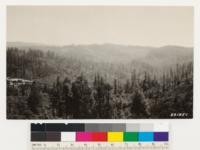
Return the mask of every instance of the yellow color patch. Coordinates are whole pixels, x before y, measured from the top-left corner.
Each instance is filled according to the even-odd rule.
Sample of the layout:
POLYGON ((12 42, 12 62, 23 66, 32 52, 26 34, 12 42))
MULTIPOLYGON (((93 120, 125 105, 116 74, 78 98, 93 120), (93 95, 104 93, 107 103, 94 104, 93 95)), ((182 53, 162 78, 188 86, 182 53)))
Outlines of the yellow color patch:
POLYGON ((123 132, 108 132, 108 136, 107 134, 108 138, 107 136, 108 142, 123 142, 123 132))

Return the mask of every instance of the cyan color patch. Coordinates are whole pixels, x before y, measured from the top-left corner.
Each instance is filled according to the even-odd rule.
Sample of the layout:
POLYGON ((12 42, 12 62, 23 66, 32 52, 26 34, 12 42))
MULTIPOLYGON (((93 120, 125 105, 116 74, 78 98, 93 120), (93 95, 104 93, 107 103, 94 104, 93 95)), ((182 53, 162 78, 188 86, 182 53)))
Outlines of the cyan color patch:
POLYGON ((144 142, 149 142, 154 141, 154 136, 153 132, 139 132, 138 135, 138 141, 141 142, 139 141, 144 142))

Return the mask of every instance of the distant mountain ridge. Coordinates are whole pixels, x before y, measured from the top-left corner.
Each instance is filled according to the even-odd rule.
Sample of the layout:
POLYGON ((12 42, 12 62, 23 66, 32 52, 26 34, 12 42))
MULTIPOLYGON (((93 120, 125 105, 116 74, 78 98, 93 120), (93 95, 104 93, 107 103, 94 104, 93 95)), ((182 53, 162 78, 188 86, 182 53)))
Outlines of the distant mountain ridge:
POLYGON ((132 61, 138 61, 157 66, 164 64, 174 64, 178 62, 184 62, 193 61, 193 48, 189 47, 186 47, 169 45, 161 47, 155 47, 137 46, 110 44, 101 44, 81 45, 77 45, 55 46, 51 46, 43 44, 36 43, 14 42, 7 42, 7 47, 17 47, 17 48, 26 50, 31 49, 37 49, 45 51, 54 51, 56 54, 67 57, 73 57, 81 60, 85 60, 98 62, 123 63, 128 63, 132 61))

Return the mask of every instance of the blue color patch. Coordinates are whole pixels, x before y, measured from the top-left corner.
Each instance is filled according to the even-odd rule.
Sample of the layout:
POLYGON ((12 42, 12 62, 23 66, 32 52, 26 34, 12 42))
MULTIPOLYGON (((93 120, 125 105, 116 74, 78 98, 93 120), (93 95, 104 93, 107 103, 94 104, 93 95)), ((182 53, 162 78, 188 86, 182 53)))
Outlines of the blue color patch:
POLYGON ((153 132, 139 132, 138 135, 138 141, 143 142, 150 142, 154 141, 154 136, 153 132))

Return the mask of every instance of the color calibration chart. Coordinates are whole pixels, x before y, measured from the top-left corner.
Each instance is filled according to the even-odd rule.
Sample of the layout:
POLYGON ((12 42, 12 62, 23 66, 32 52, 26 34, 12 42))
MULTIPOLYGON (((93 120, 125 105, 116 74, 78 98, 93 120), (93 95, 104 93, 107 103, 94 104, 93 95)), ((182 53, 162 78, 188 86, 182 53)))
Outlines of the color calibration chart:
POLYGON ((168 123, 159 123, 155 124, 145 123, 144 124, 140 123, 125 124, 117 123, 88 123, 84 124, 80 123, 71 123, 67 124, 57 123, 44 123, 42 124, 31 124, 31 150, 169 150, 169 127, 168 123))

